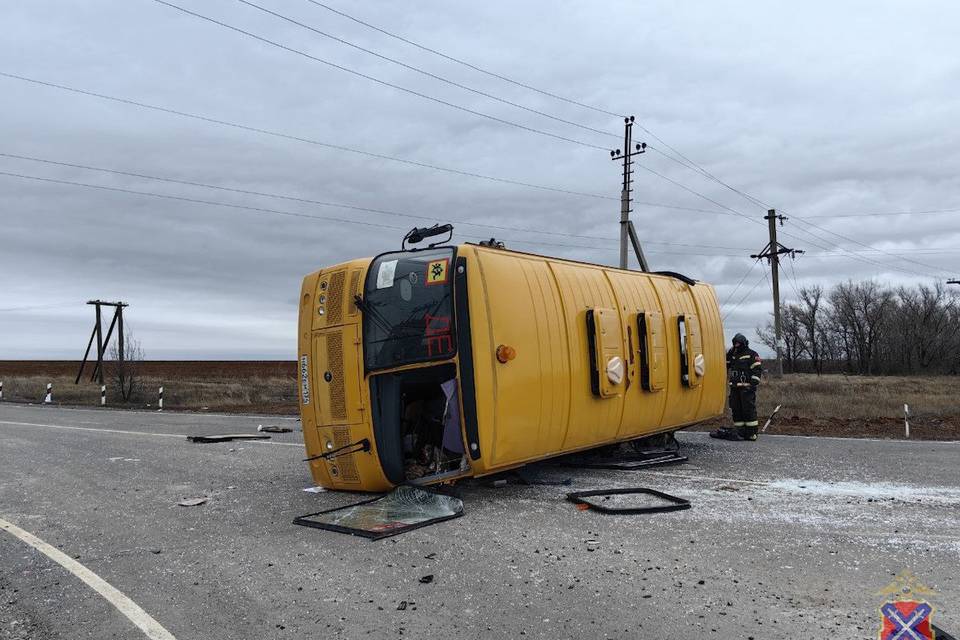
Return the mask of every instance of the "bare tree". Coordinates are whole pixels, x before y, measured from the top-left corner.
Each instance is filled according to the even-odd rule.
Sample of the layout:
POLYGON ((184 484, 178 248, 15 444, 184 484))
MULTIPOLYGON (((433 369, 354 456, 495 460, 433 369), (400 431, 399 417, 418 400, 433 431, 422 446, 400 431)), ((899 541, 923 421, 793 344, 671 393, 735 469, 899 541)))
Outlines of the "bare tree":
MULTIPOLYGON (((873 281, 857 282, 851 281, 834 286, 827 292, 819 285, 797 291, 798 302, 783 305, 781 348, 785 369, 791 371, 811 370, 817 373, 838 371, 861 374, 960 374, 960 294, 942 285, 901 286, 894 291, 873 281)), ((771 350, 777 349, 772 321, 768 320, 763 327, 756 327, 759 340, 771 350)))
POLYGON ((801 288, 799 292, 801 302, 797 309, 797 321, 802 331, 803 351, 809 358, 814 371, 819 375, 823 373, 823 361, 824 353, 827 349, 827 334, 822 311, 823 289, 817 285, 809 288, 801 288))
POLYGON ((832 308, 831 317, 834 329, 841 338, 848 366, 856 362, 857 373, 871 375, 874 371, 881 338, 889 324, 886 313, 896 304, 893 292, 872 281, 856 283, 851 281, 836 286, 831 292, 829 297, 832 308))
MULTIPOLYGON (((781 354, 787 371, 793 373, 797 371, 797 363, 804 352, 804 343, 802 329, 799 319, 801 310, 797 305, 787 304, 781 308, 781 354)), ((761 342, 775 352, 777 350, 774 324, 771 316, 764 328, 756 327, 756 334, 761 342)))
POLYGON ((120 361, 118 345, 113 343, 108 352, 108 359, 105 363, 105 372, 113 384, 119 391, 122 399, 127 402, 139 396, 142 392, 143 382, 141 376, 141 364, 144 358, 139 341, 134 338, 132 332, 128 331, 124 337, 123 362, 120 361))

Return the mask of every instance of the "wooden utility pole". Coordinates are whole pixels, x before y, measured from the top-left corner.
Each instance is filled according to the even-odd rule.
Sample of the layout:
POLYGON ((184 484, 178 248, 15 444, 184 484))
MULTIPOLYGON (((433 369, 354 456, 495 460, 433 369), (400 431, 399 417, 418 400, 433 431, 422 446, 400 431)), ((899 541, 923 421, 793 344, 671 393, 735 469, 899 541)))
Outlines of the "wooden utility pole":
POLYGON ((648 271, 648 265, 633 224, 629 217, 632 203, 632 158, 645 152, 646 143, 637 143, 634 147, 632 141, 632 128, 635 118, 632 116, 625 118, 625 128, 623 152, 619 149, 610 151, 611 160, 621 160, 623 164, 623 178, 621 194, 620 237, 620 253, 619 268, 628 269, 628 242, 632 245, 640 267, 641 271, 648 271))
POLYGON ((770 209, 765 217, 768 222, 769 241, 762 251, 750 256, 755 259, 766 258, 771 267, 774 316, 774 323, 776 354, 776 366, 773 373, 776 377, 782 377, 783 371, 781 345, 781 319, 779 285, 779 256, 783 254, 790 254, 792 258, 799 253, 803 253, 802 250, 785 247, 778 242, 776 224, 779 219, 781 226, 787 218, 782 215, 777 215, 775 209, 770 209))
POLYGON ((118 326, 118 359, 121 365, 124 361, 124 354, 123 309, 129 305, 122 302, 106 302, 99 300, 87 301, 87 305, 95 305, 95 324, 74 384, 78 384, 83 374, 84 367, 95 339, 97 343, 97 360, 90 381, 97 380, 102 386, 104 382, 103 369, 103 357, 115 326, 118 326), (114 315, 105 337, 102 332, 102 306, 115 307, 114 315))

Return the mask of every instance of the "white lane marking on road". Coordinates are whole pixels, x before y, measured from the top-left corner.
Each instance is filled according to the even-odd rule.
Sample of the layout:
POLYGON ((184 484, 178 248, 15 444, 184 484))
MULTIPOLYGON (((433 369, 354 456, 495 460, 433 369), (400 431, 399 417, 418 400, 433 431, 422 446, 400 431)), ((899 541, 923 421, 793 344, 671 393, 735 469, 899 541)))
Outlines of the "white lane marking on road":
MULTIPOLYGON (((893 438, 869 438, 815 435, 796 435, 786 434, 764 433, 761 439, 773 438, 778 439, 802 439, 831 440, 840 441, 852 444, 859 442, 885 443, 889 444, 942 445, 956 445, 960 444, 960 440, 919 440, 915 439, 909 440, 893 438)), ((710 432, 702 431, 679 430, 678 434, 707 437, 710 432)))
POLYGON ((728 478, 709 476, 685 474, 657 471, 649 471, 639 470, 641 473, 682 479, 727 482, 749 484, 761 486, 768 486, 771 482, 763 481, 759 481, 743 479, 728 478))
POLYGON ((168 631, 138 605, 95 573, 57 549, 30 533, 5 520, 0 517, 0 528, 21 540, 59 564, 85 583, 115 607, 145 634, 150 640, 176 640, 175 636, 168 631))
MULTIPOLYGON (((130 435, 177 438, 182 439, 186 439, 187 435, 181 434, 150 432, 145 432, 126 430, 70 426, 40 423, 31 423, 0 420, 0 425, 27 426, 52 428, 83 431, 130 435)), ((304 447, 301 443, 280 442, 257 440, 250 440, 249 443, 272 445, 304 447)))
MULTIPOLYGON (((67 411, 113 413, 114 414, 121 412, 156 416, 157 411, 153 409, 134 409, 103 407, 72 407, 58 406, 54 408, 46 406, 13 401, 2 403, 10 408, 43 411, 67 411)), ((203 411, 193 411, 173 409, 165 409, 163 413, 165 418, 183 417, 187 418, 200 416, 204 417, 245 418, 261 418, 271 420, 281 420, 296 421, 301 418, 295 416, 289 416, 265 414, 251 414, 239 413, 235 414, 223 413, 214 413, 203 411)))

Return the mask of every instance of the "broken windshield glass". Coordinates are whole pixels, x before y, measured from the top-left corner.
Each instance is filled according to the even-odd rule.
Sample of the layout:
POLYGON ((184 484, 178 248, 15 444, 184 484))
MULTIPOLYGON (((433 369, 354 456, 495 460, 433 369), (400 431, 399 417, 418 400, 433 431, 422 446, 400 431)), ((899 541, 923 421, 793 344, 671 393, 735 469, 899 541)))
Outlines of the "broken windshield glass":
POLYGON ((374 259, 368 275, 361 309, 364 315, 364 352, 367 371, 412 363, 450 358, 455 352, 452 311, 452 276, 453 248, 387 254, 374 259))

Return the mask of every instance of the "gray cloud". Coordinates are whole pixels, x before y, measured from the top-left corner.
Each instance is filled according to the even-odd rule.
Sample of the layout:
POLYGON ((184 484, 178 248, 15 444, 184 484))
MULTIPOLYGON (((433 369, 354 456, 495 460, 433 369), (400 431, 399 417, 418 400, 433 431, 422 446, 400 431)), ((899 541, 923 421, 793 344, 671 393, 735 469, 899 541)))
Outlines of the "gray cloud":
MULTIPOLYGON (((784 243, 809 251, 786 270, 782 290, 789 299, 795 286, 871 277, 892 283, 927 282, 956 268, 957 214, 830 219, 829 214, 960 207, 956 124, 960 110, 960 66, 954 30, 960 11, 954 3, 626 3, 613 4, 421 3, 413 6, 382 2, 341 8, 423 43, 534 85, 638 117, 647 128, 727 182, 787 212, 784 243), (923 266, 873 252, 801 222, 808 221, 886 251, 910 255, 923 266), (834 256, 842 250, 863 251, 866 261, 834 256)), ((149 357, 292 357, 299 278, 318 267, 399 246, 400 230, 282 216, 0 176, 0 349, 5 357, 77 357, 93 319, 86 298, 120 298, 130 302, 129 319, 149 357)), ((80 3, 30 2, 0 8, 6 35, 0 45, 4 71, 364 150, 504 178, 617 197, 619 172, 604 152, 524 132, 370 83, 149 2, 102 1, 80 3)), ((429 170, 201 122, 0 78, 3 114, 1 151, 178 179, 456 220, 610 238, 616 237, 619 202, 542 191, 429 170)), ((715 284, 727 307, 727 331, 751 333, 770 311, 769 290, 758 265, 733 293, 766 238, 763 208, 650 151, 641 163, 755 219, 637 205, 635 218, 655 268, 681 271, 715 284), (712 245, 734 249, 676 247, 653 242, 712 245)), ((463 106, 601 146, 619 146, 619 140, 569 127, 439 83, 317 36, 230 0, 183 0, 183 5, 315 55, 463 106)), ((302 2, 262 1, 264 5, 341 37, 487 92, 619 135, 621 122, 472 72, 302 2)), ((0 158, 0 171, 408 228, 419 221, 0 158)), ((517 248, 606 263, 616 262, 616 242, 458 225, 460 239, 496 235, 517 248)), ((635 189, 638 200, 709 209, 716 206, 640 170, 635 189)), ((636 138, 663 146, 638 130, 636 138)))

